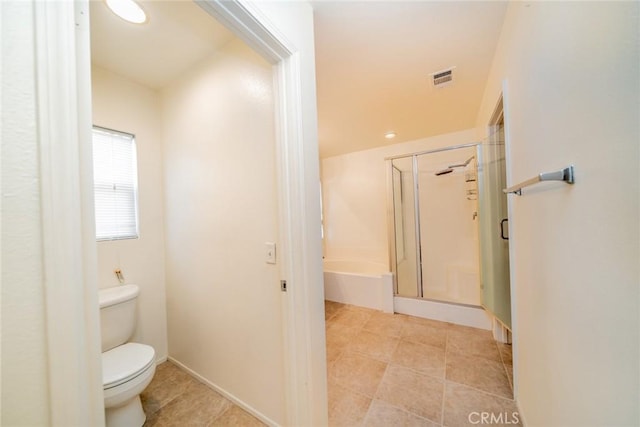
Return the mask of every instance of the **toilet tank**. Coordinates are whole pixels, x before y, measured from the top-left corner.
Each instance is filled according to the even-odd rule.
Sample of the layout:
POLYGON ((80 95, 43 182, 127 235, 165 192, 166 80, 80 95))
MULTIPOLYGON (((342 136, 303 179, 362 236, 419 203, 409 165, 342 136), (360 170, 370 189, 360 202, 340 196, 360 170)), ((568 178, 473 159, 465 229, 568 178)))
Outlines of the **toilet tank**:
POLYGON ((101 327, 101 331, 102 353, 127 342, 133 335, 136 324, 136 302, 139 291, 139 286, 132 284, 128 284, 99 290, 100 319, 101 327))

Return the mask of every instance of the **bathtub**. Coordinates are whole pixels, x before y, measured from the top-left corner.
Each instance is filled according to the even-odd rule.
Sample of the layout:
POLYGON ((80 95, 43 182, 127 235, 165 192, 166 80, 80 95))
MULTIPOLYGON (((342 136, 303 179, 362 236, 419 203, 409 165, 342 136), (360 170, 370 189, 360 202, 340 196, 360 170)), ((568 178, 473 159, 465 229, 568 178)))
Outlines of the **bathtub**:
POLYGON ((392 313, 394 300, 393 289, 393 277, 386 265, 363 261, 333 260, 324 260, 324 285, 325 299, 332 301, 380 310, 386 312, 392 313))

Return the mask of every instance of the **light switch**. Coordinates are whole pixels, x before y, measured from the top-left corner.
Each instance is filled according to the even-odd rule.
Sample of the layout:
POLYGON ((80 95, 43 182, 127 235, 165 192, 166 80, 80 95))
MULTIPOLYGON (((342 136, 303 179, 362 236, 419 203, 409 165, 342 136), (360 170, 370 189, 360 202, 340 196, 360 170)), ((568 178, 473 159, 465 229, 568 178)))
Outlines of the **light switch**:
POLYGON ((265 259, 266 263, 272 264, 276 264, 276 244, 272 242, 266 242, 265 245, 265 259))

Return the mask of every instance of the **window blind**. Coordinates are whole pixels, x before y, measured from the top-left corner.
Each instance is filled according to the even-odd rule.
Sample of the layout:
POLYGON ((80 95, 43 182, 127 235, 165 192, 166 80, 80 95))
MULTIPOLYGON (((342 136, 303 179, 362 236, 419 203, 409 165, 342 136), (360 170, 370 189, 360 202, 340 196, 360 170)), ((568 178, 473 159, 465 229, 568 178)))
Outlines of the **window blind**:
POLYGON ((94 126, 93 133, 93 152, 96 234, 97 240, 109 240, 138 238, 137 191, 137 168, 135 139, 133 135, 94 126))

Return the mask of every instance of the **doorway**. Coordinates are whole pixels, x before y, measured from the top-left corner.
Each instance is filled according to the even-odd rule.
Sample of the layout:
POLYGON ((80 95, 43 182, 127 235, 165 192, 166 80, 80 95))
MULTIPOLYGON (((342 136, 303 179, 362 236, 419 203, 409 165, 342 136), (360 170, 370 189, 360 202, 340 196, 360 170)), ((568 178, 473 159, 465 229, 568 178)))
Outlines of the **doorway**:
MULTIPOLYGON (((300 72, 300 57, 290 58, 296 50, 276 39, 246 9, 237 10, 234 3, 150 2, 145 8, 196 7, 202 16, 186 18, 183 10, 167 14, 171 18, 188 22, 216 18, 241 36, 223 42, 220 51, 179 72, 178 83, 170 82, 156 94, 144 93, 163 106, 150 116, 162 117, 136 135, 141 148, 145 139, 147 159, 139 152, 140 163, 153 172, 146 174, 147 199, 139 212, 152 217, 159 229, 149 227, 150 221, 141 219, 141 240, 154 240, 153 249, 163 251, 158 239, 164 234, 165 255, 166 269, 158 262, 147 260, 147 270, 166 271, 169 345, 169 358, 227 397, 269 424, 305 423, 306 417, 316 417, 325 409, 322 383, 314 381, 314 391, 307 383, 323 367, 310 360, 308 344, 324 337, 308 331, 322 326, 321 298, 304 288, 318 281, 306 278, 314 268, 304 261, 315 238, 297 229, 311 224, 314 214, 299 194, 301 177, 314 173, 296 165, 308 156, 300 155, 302 139, 299 111, 299 84, 291 91, 300 72), (265 248, 277 246, 276 264, 265 259, 265 248), (281 291, 281 279, 295 286, 287 294, 281 291), (215 78, 229 78, 229 84, 214 84, 215 78), (256 103, 237 105, 242 96, 256 103), (247 29, 251 28, 263 27, 259 36, 247 29), (307 395, 314 396, 315 403, 305 403, 307 395), (295 309, 303 303, 307 311, 295 309), (150 198, 161 204, 148 204, 150 198), (210 73, 207 66, 218 67, 210 73), (198 313, 207 315, 198 320, 198 313)), ((138 271, 127 279, 153 282, 146 294, 157 303, 162 303, 161 277, 151 280, 138 271)), ((140 118, 126 108, 136 105, 133 84, 128 92, 134 98, 106 104, 117 105, 127 120, 140 118)), ((133 257, 149 255, 149 251, 136 249, 130 241, 125 243, 133 257)), ((96 80, 110 83, 118 78, 98 70, 96 80)), ((131 127, 107 123, 101 119, 100 124, 127 130, 131 127)), ((124 50, 132 48, 129 43, 110 41, 124 50)), ((141 333, 141 341, 155 333, 151 324, 148 333, 141 333)), ((169 32, 173 24, 168 20, 162 31, 169 32)), ((101 92, 112 95, 116 92, 107 88, 101 92)), ((314 192, 307 184, 304 192, 314 192)), ((179 61, 167 61, 173 67, 179 61)))
MULTIPOLYGON (((98 241, 99 287, 115 286, 112 270, 121 270, 126 282, 139 285, 137 329, 131 340, 153 346, 159 363, 166 360, 187 372, 268 424, 285 424, 285 364, 279 259, 267 262, 263 255, 266 242, 281 249, 276 164, 274 77, 271 64, 194 2, 141 2, 149 20, 143 25, 130 24, 112 13, 105 2, 91 2, 93 117, 95 125, 135 135, 138 177, 137 194, 139 233, 134 238, 98 241), (268 394, 256 384, 271 384, 268 394)), ((160 412, 160 422, 181 409, 169 407, 180 387, 166 387, 154 394, 157 387, 141 395, 159 403, 146 408, 148 417, 160 412)), ((224 414, 213 412, 207 414, 207 421, 224 414)), ((157 378, 166 371, 159 366, 157 378)))

